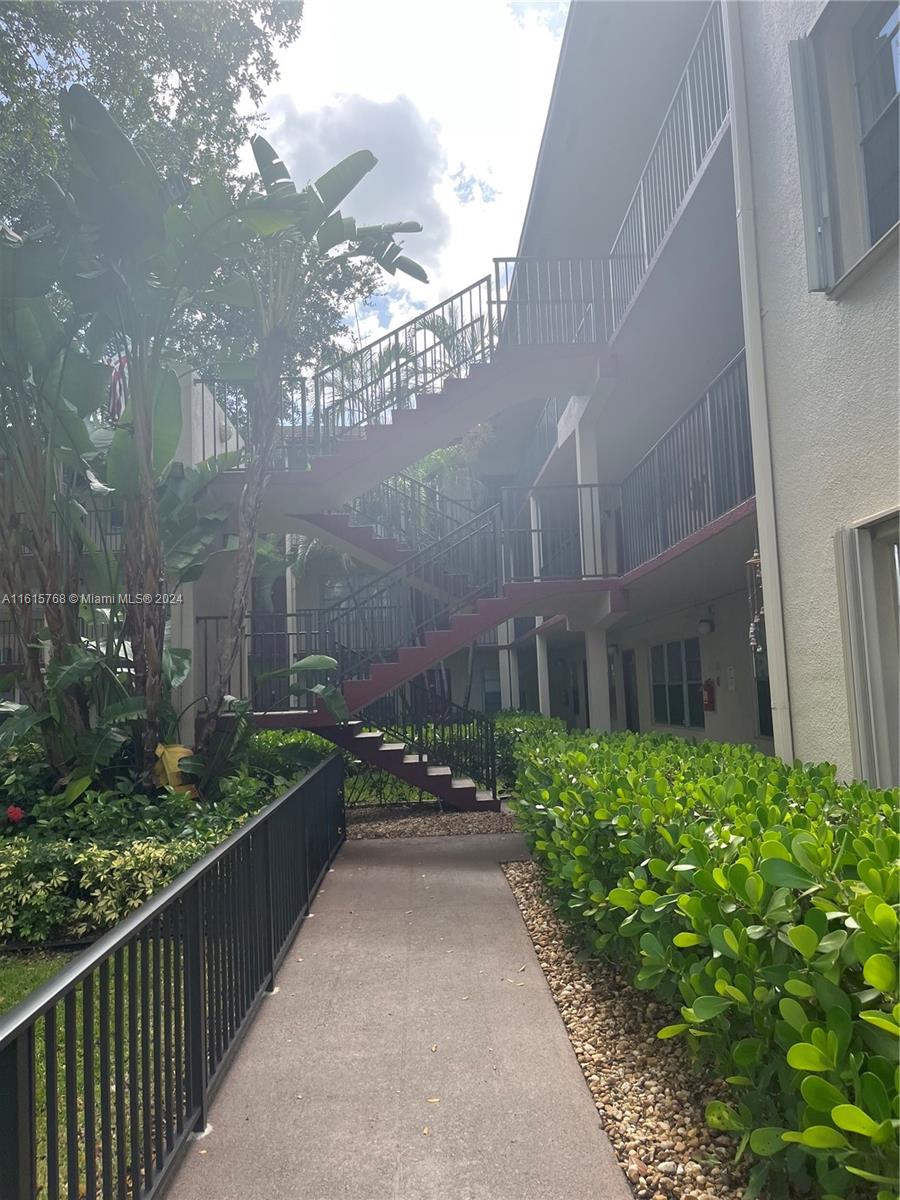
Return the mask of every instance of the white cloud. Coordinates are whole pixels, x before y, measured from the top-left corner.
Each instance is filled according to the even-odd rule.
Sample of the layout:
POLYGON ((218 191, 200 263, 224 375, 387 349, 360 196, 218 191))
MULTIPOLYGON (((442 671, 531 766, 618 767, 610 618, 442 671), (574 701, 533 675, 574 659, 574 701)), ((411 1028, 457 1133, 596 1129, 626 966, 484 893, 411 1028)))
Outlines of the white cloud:
POLYGON ((513 3, 499 0, 305 0, 301 39, 282 54, 281 75, 265 104, 270 120, 265 130, 299 182, 307 180, 353 149, 371 148, 380 163, 344 208, 361 220, 420 219, 426 233, 406 237, 406 252, 424 263, 431 279, 428 287, 396 276, 377 312, 360 314, 364 337, 378 328, 380 316, 393 324, 490 273, 493 257, 515 254, 558 57, 565 4, 513 3))

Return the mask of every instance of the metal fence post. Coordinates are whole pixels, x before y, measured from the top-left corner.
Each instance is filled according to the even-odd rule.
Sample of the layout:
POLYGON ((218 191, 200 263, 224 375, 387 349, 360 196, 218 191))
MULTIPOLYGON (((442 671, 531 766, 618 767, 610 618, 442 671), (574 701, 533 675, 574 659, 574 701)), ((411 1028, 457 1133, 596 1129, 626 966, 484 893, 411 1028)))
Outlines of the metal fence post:
POLYGON ((35 1130, 34 1027, 32 1023, 0 1052, 0 1172, 0 1200, 31 1200, 37 1194, 35 1130))
POLYGON ((264 867, 265 901, 266 906, 265 915, 266 943, 264 948, 267 956, 267 972, 266 991, 272 993, 275 987, 275 961, 276 955, 274 921, 274 897, 272 863, 271 820, 265 823, 263 843, 264 851, 264 867))
POLYGON ((184 899, 184 961, 186 1062, 188 1070, 188 1111, 198 1111, 198 1116, 195 1127, 202 1131, 207 1125, 208 1056, 203 884, 199 880, 184 899))

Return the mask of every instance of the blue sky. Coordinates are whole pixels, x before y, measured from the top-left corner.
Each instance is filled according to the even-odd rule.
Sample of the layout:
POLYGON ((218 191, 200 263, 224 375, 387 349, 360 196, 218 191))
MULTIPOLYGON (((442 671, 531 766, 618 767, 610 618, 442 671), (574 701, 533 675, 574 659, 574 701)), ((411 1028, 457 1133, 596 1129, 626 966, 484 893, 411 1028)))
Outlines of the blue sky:
POLYGON ((302 37, 282 54, 281 76, 267 96, 265 133, 279 151, 298 183, 313 178, 353 149, 371 148, 379 164, 343 207, 364 222, 417 218, 425 227, 423 235, 409 235, 405 249, 427 267, 431 284, 397 282, 376 305, 358 315, 364 337, 397 323, 491 271, 491 258, 515 253, 557 61, 567 4, 500 0, 305 0, 302 37))

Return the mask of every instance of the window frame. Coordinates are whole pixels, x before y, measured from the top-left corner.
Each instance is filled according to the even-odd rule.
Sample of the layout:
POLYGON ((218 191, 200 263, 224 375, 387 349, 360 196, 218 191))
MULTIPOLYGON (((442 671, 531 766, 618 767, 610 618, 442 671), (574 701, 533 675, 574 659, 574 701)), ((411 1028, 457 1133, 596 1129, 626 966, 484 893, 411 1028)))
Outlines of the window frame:
MULTIPOLYGON (((877 261, 891 244, 896 244, 899 219, 873 239, 863 138, 863 125, 853 40, 853 32, 871 9, 885 0, 866 0, 852 21, 848 20, 851 10, 829 0, 806 35, 788 43, 798 154, 809 292, 821 292, 835 300, 868 264, 877 261), (850 110, 842 108, 845 97, 850 110), (853 144, 849 141, 852 124, 853 144)), ((895 95, 867 132, 867 137, 894 105, 900 105, 895 95)))
POLYGON ((683 638, 674 638, 650 645, 648 657, 651 723, 672 728, 705 729, 705 711, 703 705, 703 677, 702 648, 699 636, 683 638), (691 689, 699 689, 699 714, 701 719, 698 723, 691 721, 691 689), (672 689, 680 690, 681 720, 672 720, 672 689), (665 720, 660 720, 658 716, 656 691, 662 687, 665 701, 665 720), (678 678, 670 678, 670 667, 672 660, 672 650, 678 646, 678 678), (663 668, 663 679, 657 679, 654 667, 654 652, 658 652, 663 668), (696 662, 697 678, 690 677, 688 662, 696 662), (688 654, 688 643, 696 643, 696 656, 688 654))

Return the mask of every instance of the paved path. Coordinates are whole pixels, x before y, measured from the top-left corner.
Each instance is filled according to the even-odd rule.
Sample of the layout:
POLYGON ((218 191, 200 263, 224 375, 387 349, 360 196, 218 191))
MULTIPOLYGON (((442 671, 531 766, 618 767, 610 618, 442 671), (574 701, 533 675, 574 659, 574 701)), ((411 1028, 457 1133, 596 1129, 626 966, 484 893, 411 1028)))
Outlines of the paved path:
POLYGON ((631 1194, 609 1146, 499 862, 525 857, 524 845, 516 834, 347 842, 278 976, 278 991, 266 1000, 211 1108, 209 1134, 191 1145, 166 1200, 628 1200, 631 1194))

